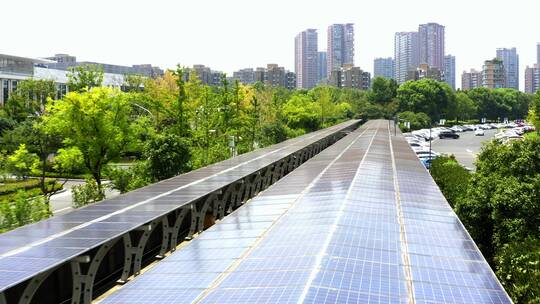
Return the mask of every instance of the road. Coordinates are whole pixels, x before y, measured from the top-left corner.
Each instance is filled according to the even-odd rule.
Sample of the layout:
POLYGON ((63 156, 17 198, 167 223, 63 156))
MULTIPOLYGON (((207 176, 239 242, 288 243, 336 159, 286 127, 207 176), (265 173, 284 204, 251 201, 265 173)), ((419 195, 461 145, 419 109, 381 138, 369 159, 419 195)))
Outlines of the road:
POLYGON ((480 151, 483 143, 492 139, 498 131, 497 129, 485 130, 485 136, 475 136, 473 131, 459 133, 460 137, 459 139, 437 139, 432 142, 432 149, 437 152, 444 154, 453 154, 459 162, 459 163, 468 168, 475 169, 474 163, 477 155, 480 151))
MULTIPOLYGON (((65 191, 54 195, 51 197, 50 204, 52 211, 54 215, 58 215, 66 213, 72 210, 72 195, 71 188, 76 185, 80 185, 85 182, 81 180, 69 180, 64 186, 65 191)), ((111 198, 118 195, 119 191, 108 189, 105 192, 107 198, 111 198)), ((59 182, 64 182, 60 180, 59 182)))

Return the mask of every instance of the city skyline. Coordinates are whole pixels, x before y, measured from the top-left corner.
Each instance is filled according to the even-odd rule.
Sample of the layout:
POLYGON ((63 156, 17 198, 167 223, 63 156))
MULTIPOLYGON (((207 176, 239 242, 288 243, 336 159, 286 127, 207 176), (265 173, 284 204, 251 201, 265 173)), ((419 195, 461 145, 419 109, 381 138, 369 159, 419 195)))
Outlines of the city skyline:
POLYGON ((394 32, 417 30, 419 24, 434 22, 446 26, 446 53, 456 55, 456 74, 460 75, 464 70, 481 69, 484 61, 493 58, 496 49, 516 47, 520 58, 520 89, 523 89, 523 78, 525 67, 536 63, 536 43, 540 41, 540 35, 530 34, 527 30, 534 27, 534 22, 540 3, 519 1, 516 5, 503 7, 503 1, 453 1, 447 10, 434 10, 437 6, 448 2, 416 0, 418 1, 361 4, 351 1, 338 1, 333 5, 324 7, 320 1, 303 1, 287 2, 279 0, 265 7, 265 15, 280 15, 281 24, 260 22, 262 17, 252 2, 241 0, 234 2, 240 9, 232 10, 230 4, 207 0, 194 3, 169 3, 157 0, 150 4, 142 1, 127 5, 123 3, 97 1, 91 6, 86 7, 84 14, 71 12, 68 1, 52 1, 45 3, 29 0, 1 4, 4 11, 27 11, 27 19, 24 24, 15 18, 16 14, 6 14, 0 21, 0 25, 6 28, 18 23, 17 31, 7 31, 3 33, 2 53, 33 57, 44 57, 59 53, 68 53, 76 56, 82 60, 127 65, 147 63, 165 68, 172 68, 178 63, 187 66, 202 64, 231 75, 233 71, 248 67, 262 67, 271 62, 294 71, 293 40, 296 34, 308 28, 316 28, 319 34, 319 51, 326 50, 326 28, 333 23, 355 23, 355 65, 373 74, 373 60, 378 57, 393 56, 394 32), (487 15, 491 16, 482 23, 489 31, 470 31, 478 27, 479 19, 487 15), (60 31, 67 39, 50 39, 60 31), (201 25, 200 19, 204 11, 208 25, 201 25), (94 22, 91 16, 99 16, 103 22, 94 22), (43 16, 62 16, 62 18, 43 18, 43 16), (133 30, 129 30, 129 22, 134 22, 133 30), (259 26, 246 28, 247 23, 259 26), (509 18, 509 22, 497 22, 509 18))

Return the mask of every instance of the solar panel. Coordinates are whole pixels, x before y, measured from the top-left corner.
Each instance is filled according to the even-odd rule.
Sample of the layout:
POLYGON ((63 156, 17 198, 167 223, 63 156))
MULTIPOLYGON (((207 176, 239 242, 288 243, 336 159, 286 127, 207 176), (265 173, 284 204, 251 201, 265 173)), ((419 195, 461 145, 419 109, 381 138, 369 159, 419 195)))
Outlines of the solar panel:
MULTIPOLYGON (((411 303, 512 303, 459 220, 453 212, 435 184, 400 134, 393 136, 387 121, 371 121, 307 162, 221 222, 203 233, 188 246, 175 252, 163 261, 172 260, 187 264, 193 262, 184 257, 207 259, 210 254, 203 244, 209 240, 216 240, 216 245, 223 244, 223 249, 217 256, 225 262, 217 273, 202 265, 189 267, 190 274, 199 273, 206 278, 215 277, 206 286, 198 285, 196 298, 182 299, 179 303, 411 303), (233 252, 228 246, 236 242, 243 247, 233 252), (201 251, 192 250, 199 242, 201 251), (239 229, 229 226, 236 221, 239 229), (265 224, 252 226, 257 220, 265 224), (417 187, 419 181, 425 186, 417 187)), ((141 284, 128 283, 114 297, 115 301, 128 300, 132 293, 148 288, 141 284)), ((116 303, 108 298, 102 303, 116 303)), ((164 280, 175 279, 171 276, 164 276, 164 280)))
MULTIPOLYGON (((11 231, 0 235, 0 264, 7 270, 17 270, 14 263, 10 269, 8 261, 21 258, 34 273, 29 276, 24 276, 19 273, 9 274, 0 281, 0 292, 37 274, 84 253, 112 239, 139 227, 194 201, 256 172, 316 142, 357 125, 359 121, 349 121, 344 123, 258 150, 136 190, 105 201, 81 208, 69 213, 11 231), (23 258, 32 257, 40 260, 33 264, 23 258)), ((237 238, 239 233, 246 238, 259 237, 268 227, 268 214, 281 214, 286 206, 260 205, 244 209, 238 213, 243 224, 224 226, 208 233, 208 238, 223 239, 237 238)), ((232 246, 230 241, 223 246, 232 246)))

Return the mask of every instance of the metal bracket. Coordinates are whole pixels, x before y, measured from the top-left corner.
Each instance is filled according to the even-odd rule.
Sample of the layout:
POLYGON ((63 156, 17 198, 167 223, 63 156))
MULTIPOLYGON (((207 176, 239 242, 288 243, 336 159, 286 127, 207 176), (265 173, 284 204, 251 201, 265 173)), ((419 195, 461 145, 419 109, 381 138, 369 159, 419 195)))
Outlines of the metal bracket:
POLYGON ((31 303, 33 297, 36 292, 39 288, 43 282, 54 270, 54 269, 42 273, 32 278, 29 282, 20 298, 18 303, 21 304, 27 304, 31 303))
POLYGON ((207 196, 207 197, 202 204, 201 209, 197 211, 197 203, 191 203, 191 224, 189 232, 186 238, 190 240, 196 232, 202 232, 204 228, 204 221, 207 211, 210 206, 214 204, 214 201, 218 199, 217 195, 220 192, 214 192, 207 196))
POLYGON ((7 304, 7 301, 3 292, 1 292, 0 295, 0 304, 7 304))
POLYGON ((123 238, 124 240, 124 248, 125 252, 124 265, 122 275, 119 281, 121 283, 126 282, 131 273, 132 265, 133 263, 133 273, 135 276, 139 274, 142 266, 142 258, 146 244, 151 234, 155 228, 162 220, 162 218, 153 221, 148 224, 138 227, 136 230, 142 231, 142 235, 140 237, 138 241, 135 246, 131 241, 130 233, 126 233, 123 238))
POLYGON ((159 254, 156 258, 163 258, 168 250, 172 252, 176 251, 176 245, 178 241, 179 230, 182 223, 189 210, 188 208, 180 208, 176 213, 176 218, 173 226, 169 226, 169 220, 167 216, 163 217, 162 224, 163 230, 163 234, 162 245, 159 254))
POLYGON ((73 291, 72 304, 80 304, 78 303, 90 304, 93 297, 93 289, 96 275, 100 265, 104 257, 119 239, 118 237, 102 245, 91 260, 89 256, 80 256, 75 258, 71 261, 71 265, 73 280, 73 291), (90 263, 86 274, 83 274, 80 265, 82 263, 89 263, 90 263), (81 293, 83 298, 81 303, 81 293))

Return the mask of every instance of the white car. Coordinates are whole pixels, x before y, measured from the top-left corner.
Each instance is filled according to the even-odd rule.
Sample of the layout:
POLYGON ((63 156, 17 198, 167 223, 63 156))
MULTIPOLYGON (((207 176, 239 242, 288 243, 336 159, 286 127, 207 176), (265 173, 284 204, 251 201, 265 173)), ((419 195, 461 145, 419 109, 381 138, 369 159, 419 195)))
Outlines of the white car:
POLYGON ((485 134, 484 130, 480 128, 478 128, 474 131, 474 135, 477 136, 484 136, 485 134))

